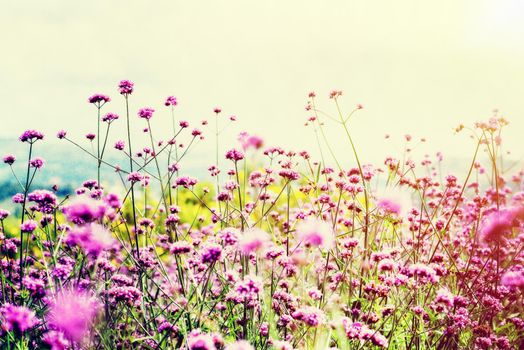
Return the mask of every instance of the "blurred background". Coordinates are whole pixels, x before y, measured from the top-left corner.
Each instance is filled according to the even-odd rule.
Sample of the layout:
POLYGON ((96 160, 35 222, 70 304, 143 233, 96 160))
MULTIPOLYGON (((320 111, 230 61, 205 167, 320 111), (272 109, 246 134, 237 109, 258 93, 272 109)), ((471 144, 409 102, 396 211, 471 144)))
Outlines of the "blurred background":
MULTIPOLYGON (((63 1, 1 1, 0 20, 2 51, 0 58, 0 102, 1 108, 0 151, 26 157, 16 139, 23 130, 33 128, 44 131, 47 141, 38 145, 38 152, 51 163, 47 181, 85 179, 89 157, 83 158, 69 143, 60 143, 54 136, 59 129, 67 130, 69 136, 89 147, 84 135, 96 129, 96 109, 86 101, 92 93, 106 93, 114 99, 102 109, 124 115, 124 102, 115 87, 120 79, 130 79, 136 83, 131 105, 135 137, 147 144, 141 130, 146 124, 135 115, 138 107, 151 106, 157 110, 151 122, 156 139, 167 138, 171 120, 169 110, 162 105, 166 96, 175 95, 179 100, 175 115, 202 129, 208 141, 199 143, 183 167, 189 172, 204 172, 214 161, 214 129, 197 125, 203 119, 214 123, 213 107, 222 107, 223 125, 231 114, 239 119, 221 135, 222 152, 235 145, 238 132, 245 131, 263 137, 266 145, 318 154, 313 129, 303 125, 311 114, 305 110, 308 92, 316 91, 318 107, 329 112, 336 111, 328 95, 331 90, 342 90, 341 106, 348 113, 358 104, 365 106, 352 120, 350 127, 364 163, 381 163, 386 155, 402 156, 405 134, 412 134, 414 142, 424 136, 428 141, 415 147, 417 157, 442 151, 452 168, 460 171, 468 167, 475 145, 466 133, 454 134, 453 129, 461 123, 471 125, 476 121, 488 119, 495 108, 511 122, 504 135, 504 148, 512 161, 521 161, 524 153, 521 140, 524 129, 524 0, 492 0, 420 2, 416 0, 390 1, 245 1, 135 1, 125 0, 77 2, 63 1)), ((338 156, 351 162, 352 158, 339 126, 326 120, 326 131, 338 156)), ((126 135, 122 119, 115 122, 110 144, 126 135)), ((0 172, 1 178, 9 174, 5 165, 0 172)))

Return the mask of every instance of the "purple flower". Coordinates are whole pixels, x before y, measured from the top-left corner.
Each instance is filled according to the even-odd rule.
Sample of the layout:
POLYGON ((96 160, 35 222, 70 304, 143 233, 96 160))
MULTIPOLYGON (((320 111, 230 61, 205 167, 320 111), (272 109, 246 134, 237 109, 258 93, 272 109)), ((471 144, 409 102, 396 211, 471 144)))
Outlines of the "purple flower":
POLYGON ((524 289, 524 270, 520 270, 522 271, 508 271, 504 273, 501 280, 501 284, 507 286, 512 286, 524 289))
POLYGON ((8 154, 3 157, 3 160, 5 164, 11 165, 15 162, 16 158, 14 155, 8 154))
POLYGON ((49 323, 61 331, 70 340, 77 342, 81 342, 87 335, 98 311, 99 306, 94 297, 84 292, 69 290, 61 290, 55 297, 51 304, 49 315, 49 323))
POLYGON ((85 135, 86 138, 91 141, 95 139, 96 135, 93 133, 89 133, 85 135))
POLYGON ((153 114, 155 111, 154 109, 149 107, 144 107, 146 108, 141 108, 137 113, 140 118, 146 119, 148 120, 152 118, 153 114))
POLYGON ((10 214, 10 212, 6 210, 2 209, 0 209, 0 220, 3 220, 7 218, 10 214))
POLYGON ((103 217, 106 211, 106 207, 104 203, 93 199, 87 198, 83 198, 79 197, 71 203, 71 204, 64 208, 64 212, 68 219, 69 220, 77 224, 82 224, 92 222, 97 220, 103 217))
POLYGON ((19 204, 23 203, 25 198, 24 194, 20 193, 18 193, 12 196, 12 202, 15 203, 19 204))
POLYGON ((246 255, 260 250, 266 246, 270 242, 270 238, 268 234, 264 231, 260 229, 253 228, 243 233, 238 242, 238 247, 241 252, 246 255))
POLYGON ((323 248, 328 249, 332 248, 334 243, 334 236, 330 225, 323 221, 313 218, 309 218, 297 225, 296 231, 298 239, 302 242, 307 246, 311 246, 323 248))
POLYGON ((142 293, 136 287, 128 286, 117 286, 119 287, 114 287, 109 290, 108 293, 111 298, 113 302, 117 303, 120 302, 124 302, 131 306, 139 306, 142 300, 142 293))
POLYGON ((52 331, 47 331, 49 332, 45 333, 42 339, 45 344, 52 350, 65 350, 70 348, 70 342, 65 338, 63 333, 62 332, 52 331))
POLYGON ((23 142, 33 143, 37 141, 38 140, 42 140, 44 137, 44 135, 40 132, 36 130, 25 130, 19 138, 20 141, 23 142))
POLYGON ((177 105, 178 104, 177 99, 175 96, 168 96, 165 101, 165 106, 171 106, 173 107, 177 105))
POLYGON ((121 151, 124 150, 125 144, 126 143, 122 140, 118 140, 117 142, 116 140, 116 144, 115 142, 114 148, 121 151))
POLYGON ((231 149, 225 154, 226 159, 236 162, 243 159, 244 158, 244 154, 241 152, 235 149, 231 149))
POLYGON ((201 254, 201 259, 202 263, 212 264, 219 260, 222 256, 222 247, 218 245, 214 244, 212 244, 203 248, 201 254))
POLYGON ((39 169, 43 168, 45 163, 44 159, 40 158, 41 157, 37 157, 33 159, 29 162, 30 167, 37 169, 39 169))
POLYGON ((206 334, 190 334, 187 341, 188 342, 188 346, 190 350, 216 350, 215 343, 214 345, 213 339, 210 335, 206 334))
POLYGON ((21 231, 21 232, 28 233, 32 233, 37 227, 38 226, 36 222, 32 220, 30 220, 23 222, 20 227, 21 231))
POLYGON ((99 108, 104 104, 111 101, 110 97, 106 95, 100 94, 95 94, 90 97, 89 96, 88 102, 94 104, 99 108))
POLYGON ((17 333, 22 333, 38 324, 38 320, 34 312, 26 307, 22 306, 16 306, 9 304, 4 304, 0 309, 0 316, 2 323, 2 328, 8 331, 13 331, 17 333))
POLYGON ((134 83, 128 80, 121 80, 118 86, 119 92, 120 94, 124 95, 128 95, 132 94, 134 87, 134 83))
POLYGON ((57 203, 57 198, 55 194, 50 191, 44 190, 36 190, 28 194, 27 198, 29 201, 37 203, 37 210, 40 212, 50 214, 48 213, 52 213, 57 203))
POLYGON ((102 117, 102 121, 105 122, 110 123, 120 118, 119 117, 117 114, 111 112, 106 114, 102 117))
POLYGON ((58 130, 57 137, 59 139, 63 139, 65 138, 67 133, 66 132, 65 130, 60 130, 59 132, 58 130))
POLYGON ((284 169, 280 171, 279 172, 278 174, 282 177, 290 181, 294 180, 298 180, 300 176, 298 172, 288 169, 284 169))
POLYGON ((179 242, 174 242, 170 247, 169 249, 170 253, 176 255, 189 253, 192 249, 190 244, 185 241, 177 241, 179 242))
POLYGON ((71 245, 78 245, 83 249, 85 253, 96 257, 99 256, 101 252, 112 247, 114 240, 110 232, 104 227, 98 224, 92 224, 74 228, 69 232, 67 239, 67 243, 71 245))
POLYGON ((138 172, 133 172, 129 174, 127 179, 132 183, 135 183, 141 181, 143 179, 143 175, 138 172))

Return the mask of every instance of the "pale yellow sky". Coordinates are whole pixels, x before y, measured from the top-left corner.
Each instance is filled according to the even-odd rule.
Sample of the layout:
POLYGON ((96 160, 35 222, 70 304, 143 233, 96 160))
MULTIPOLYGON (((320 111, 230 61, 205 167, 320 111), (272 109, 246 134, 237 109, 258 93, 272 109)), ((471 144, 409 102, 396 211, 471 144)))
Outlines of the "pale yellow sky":
MULTIPOLYGON (((53 136, 61 127, 80 137, 95 126, 95 109, 85 101, 95 91, 109 94, 114 98, 105 111, 124 112, 114 84, 125 77, 137 83, 132 107, 152 106, 159 110, 152 125, 157 131, 170 124, 168 114, 162 106, 163 97, 172 94, 179 98, 178 116, 195 122, 212 116, 212 107, 219 105, 226 115, 235 114, 239 121, 226 137, 245 130, 261 135, 269 144, 315 151, 313 131, 302 126, 309 114, 304 109, 307 93, 314 89, 327 110, 332 108, 326 94, 332 89, 344 90, 343 104, 349 109, 361 102, 366 108, 354 119, 352 130, 364 156, 376 161, 399 145, 388 146, 382 136, 389 132, 394 140, 407 133, 430 140, 423 150, 433 153, 440 149, 454 156, 470 156, 473 146, 466 136, 453 136, 452 128, 459 124, 488 118, 496 107, 512 122, 505 141, 517 158, 524 155, 521 140, 524 129, 524 0, 463 1, 447 0, 352 1, 128 1, 0 1, 0 31, 2 38, 2 54, 0 58, 0 101, 2 113, 1 137, 14 137, 28 127, 38 128, 53 136)), ((339 155, 348 148, 333 124, 330 134, 339 155)), ((211 143, 200 151, 212 151, 211 143)), ((138 118, 134 122, 137 128, 142 125, 138 118)))

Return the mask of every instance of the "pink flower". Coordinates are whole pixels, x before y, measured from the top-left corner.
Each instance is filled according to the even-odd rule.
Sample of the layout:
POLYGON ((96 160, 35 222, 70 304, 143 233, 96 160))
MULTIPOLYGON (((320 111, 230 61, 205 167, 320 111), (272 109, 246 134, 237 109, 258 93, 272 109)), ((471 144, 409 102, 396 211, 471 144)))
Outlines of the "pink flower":
POLYGON ((38 140, 42 140, 44 137, 44 135, 40 132, 36 130, 27 130, 23 132, 23 133, 19 138, 20 141, 23 142, 33 143, 37 141, 38 140))
POLYGON ((269 235, 264 231, 260 229, 254 228, 243 233, 240 237, 238 243, 238 248, 242 253, 247 255, 253 252, 260 250, 268 244, 270 240, 269 235))
POLYGON ((5 164, 11 165, 15 162, 16 158, 14 155, 8 154, 3 157, 3 160, 5 164))
POLYGON ((121 80, 118 86, 119 93, 123 95, 130 95, 133 91, 134 87, 134 83, 128 80, 121 80))
POLYGON ((177 105, 178 103, 177 98, 174 96, 168 96, 165 101, 164 105, 173 107, 177 105))
POLYGON ((38 225, 37 224, 34 220, 27 220, 22 223, 20 227, 21 231, 22 232, 27 233, 31 233, 36 229, 38 225))
POLYGON ((0 319, 2 328, 8 331, 13 331, 18 333, 22 333, 38 324, 38 320, 34 312, 26 307, 22 306, 16 306, 9 304, 4 304, 0 309, 0 319))
POLYGON ((104 104, 111 101, 111 99, 109 96, 102 94, 95 94, 91 96, 90 96, 88 100, 88 102, 94 104, 98 107, 100 107, 104 104))
POLYGON ((152 118, 153 114, 155 111, 154 109, 149 107, 147 107, 140 109, 137 114, 141 118, 146 119, 148 120, 152 118))
POLYGON ((67 339, 77 342, 80 342, 87 336, 96 315, 98 311, 99 305, 93 296, 84 292, 72 290, 61 290, 55 297, 51 304, 48 319, 51 324, 58 329, 63 332, 67 339))
POLYGON ((504 241, 511 232, 514 227, 518 226, 517 220, 522 220, 524 217, 524 207, 508 207, 492 213, 485 217, 483 222, 483 226, 480 231, 480 236, 481 240, 488 243, 491 242, 496 242, 500 243, 504 241))
POLYGON ((77 224, 82 224, 92 222, 101 219, 104 215, 106 211, 106 207, 104 203, 90 198, 78 197, 74 200, 69 205, 64 208, 64 212, 69 221, 71 221, 77 224))
POLYGON ((334 241, 334 237, 333 232, 331 226, 327 223, 317 219, 313 218, 309 218, 297 225, 296 231, 298 240, 303 243, 307 246, 311 246, 318 247, 324 249, 329 249, 333 247, 334 241))
POLYGON ((188 337, 187 344, 188 342, 188 348, 191 350, 216 350, 216 348, 213 339, 210 335, 202 333, 203 334, 195 334, 197 335, 190 334, 188 337))
POLYGON ((520 270, 522 271, 509 271, 505 272, 501 279, 501 284, 507 286, 511 287, 524 288, 524 270, 520 270))
POLYGON ((67 238, 67 243, 71 245, 75 244, 81 247, 86 254, 90 254, 97 257, 103 251, 111 248, 115 241, 114 240, 111 234, 106 228, 101 225, 92 223, 92 224, 75 228, 71 230, 67 238))

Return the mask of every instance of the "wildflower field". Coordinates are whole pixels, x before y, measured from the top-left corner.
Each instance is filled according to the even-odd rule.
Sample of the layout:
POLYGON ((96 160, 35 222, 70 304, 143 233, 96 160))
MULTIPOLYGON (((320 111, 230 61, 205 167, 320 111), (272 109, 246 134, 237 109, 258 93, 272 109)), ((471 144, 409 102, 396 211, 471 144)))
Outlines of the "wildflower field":
POLYGON ((124 79, 115 87, 114 96, 95 94, 87 99, 93 107, 93 127, 83 140, 70 137, 64 129, 56 133, 63 147, 90 157, 93 168, 73 194, 59 195, 60 183, 45 189, 33 185, 45 170, 45 160, 34 155, 50 135, 28 129, 18 139, 27 146, 27 159, 5 154, 3 167, 10 167, 20 190, 0 212, 0 265, 1 270, 0 347, 7 349, 185 349, 198 350, 311 349, 524 349, 524 170, 507 167, 501 147, 506 120, 497 114, 487 121, 457 128, 460 137, 471 137, 471 149, 462 151, 469 158, 464 175, 441 172, 442 154, 415 159, 410 154, 411 136, 406 136, 406 151, 374 165, 359 157, 359 146, 353 142, 352 120, 365 111, 361 105, 344 111, 345 98, 340 91, 306 97, 306 130, 320 156, 317 160, 307 152, 266 146, 262 138, 242 131, 233 149, 224 149, 221 131, 236 119, 224 115, 220 108, 210 109, 208 120, 188 123, 177 115, 177 98, 169 96, 161 108, 139 107, 133 103, 134 83, 124 79), (185 172, 184 164, 195 144, 202 142, 212 143, 216 151, 214 164, 199 164, 209 175, 200 180, 185 172), (335 153, 325 130, 338 130, 340 142, 347 144, 344 162, 335 153), (170 118, 171 137, 161 140, 156 137, 156 118, 170 118), (116 129, 125 130, 126 138, 110 145, 108 135, 116 129), (148 142, 133 140, 134 129, 143 131, 148 142), (24 162, 25 172, 16 172, 12 164, 24 162), (119 115, 111 112, 112 108, 126 112, 119 115))

